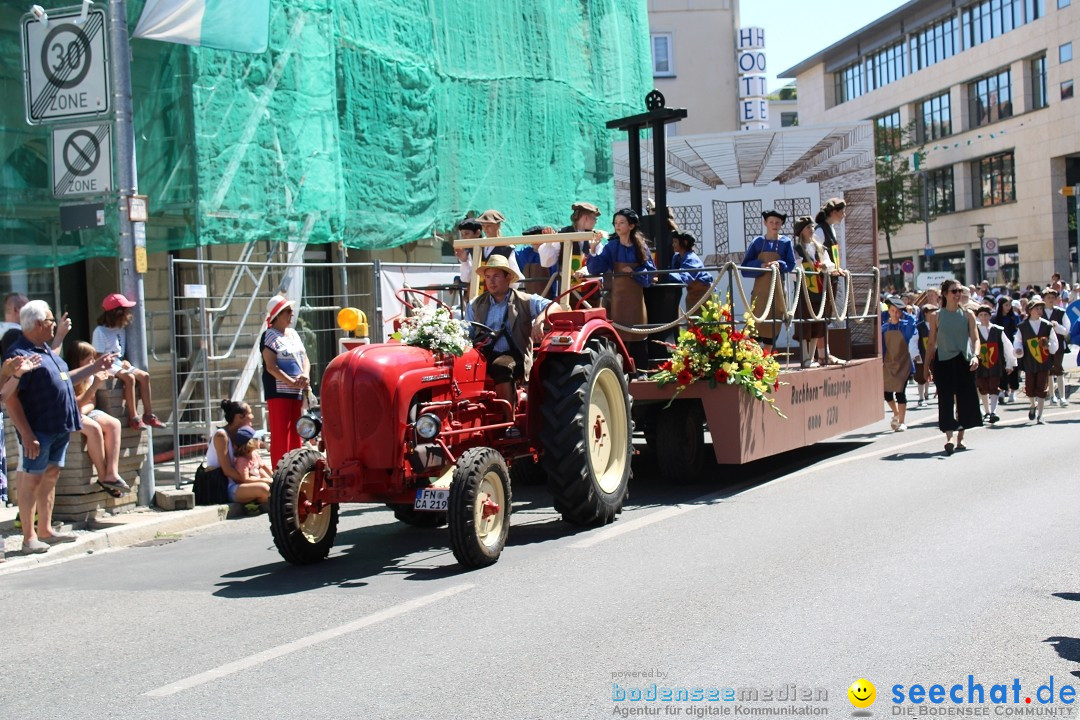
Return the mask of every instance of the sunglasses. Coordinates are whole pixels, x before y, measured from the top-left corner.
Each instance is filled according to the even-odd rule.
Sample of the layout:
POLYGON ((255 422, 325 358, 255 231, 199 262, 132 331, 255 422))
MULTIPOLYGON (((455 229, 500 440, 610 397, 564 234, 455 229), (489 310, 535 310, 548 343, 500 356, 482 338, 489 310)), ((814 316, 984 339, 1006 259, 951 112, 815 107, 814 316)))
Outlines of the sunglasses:
POLYGON ((962 290, 955 288, 954 288, 949 291, 950 294, 961 294, 962 290))

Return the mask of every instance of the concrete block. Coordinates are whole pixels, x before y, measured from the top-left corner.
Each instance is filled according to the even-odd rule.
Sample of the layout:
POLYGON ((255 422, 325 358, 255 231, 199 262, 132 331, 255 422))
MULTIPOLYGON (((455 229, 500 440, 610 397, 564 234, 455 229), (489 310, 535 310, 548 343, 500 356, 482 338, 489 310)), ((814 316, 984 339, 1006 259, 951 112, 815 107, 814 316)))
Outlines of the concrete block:
POLYGON ((187 510, 194 509, 195 505, 194 493, 187 490, 166 489, 155 491, 154 504, 159 508, 166 511, 187 510))

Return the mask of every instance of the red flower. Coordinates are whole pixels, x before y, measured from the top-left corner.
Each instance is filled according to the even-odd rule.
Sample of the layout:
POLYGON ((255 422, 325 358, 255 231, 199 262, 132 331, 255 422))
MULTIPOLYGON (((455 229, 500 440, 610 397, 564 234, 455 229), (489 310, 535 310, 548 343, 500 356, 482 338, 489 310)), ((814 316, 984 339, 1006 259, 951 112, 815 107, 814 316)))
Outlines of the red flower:
POLYGON ((708 337, 712 342, 721 343, 723 342, 723 336, 719 333, 713 333, 708 337))
POLYGON ((729 334, 730 340, 734 342, 738 342, 744 339, 747 336, 739 331, 735 330, 729 334))
POLYGON ((778 391, 779 385, 779 381, 777 380, 774 384, 773 388, 774 392, 778 391))
POLYGON ((761 365, 756 365, 753 371, 754 377, 759 380, 763 378, 765 373, 765 368, 761 365))
POLYGON ((689 370, 685 369, 678 373, 677 381, 680 386, 684 386, 689 384, 693 380, 693 376, 689 370))
POLYGON ((660 366, 660 370, 663 371, 669 371, 672 369, 672 365, 671 361, 666 361, 660 366))
POLYGON ((716 382, 726 384, 730 375, 722 368, 721 368, 716 371, 714 378, 715 377, 716 382))

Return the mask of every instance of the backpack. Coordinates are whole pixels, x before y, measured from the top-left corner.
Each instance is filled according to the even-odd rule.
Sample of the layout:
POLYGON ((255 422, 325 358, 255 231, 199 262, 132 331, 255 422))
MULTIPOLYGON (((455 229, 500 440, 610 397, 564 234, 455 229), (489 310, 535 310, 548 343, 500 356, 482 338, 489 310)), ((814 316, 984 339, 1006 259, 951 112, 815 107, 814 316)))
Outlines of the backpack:
POLYGON ((220 467, 208 470, 202 463, 196 471, 193 488, 196 505, 212 505, 227 504, 231 502, 228 493, 229 480, 220 467))

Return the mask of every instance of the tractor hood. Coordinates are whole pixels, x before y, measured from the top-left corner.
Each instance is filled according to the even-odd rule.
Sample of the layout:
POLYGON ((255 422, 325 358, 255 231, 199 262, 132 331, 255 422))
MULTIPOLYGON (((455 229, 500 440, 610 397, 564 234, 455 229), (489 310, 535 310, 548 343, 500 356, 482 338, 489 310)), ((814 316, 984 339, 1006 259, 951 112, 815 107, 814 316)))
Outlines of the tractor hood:
POLYGON ((394 343, 361 346, 338 356, 327 367, 321 383, 321 404, 323 419, 323 436, 330 468, 341 468, 347 464, 358 463, 369 468, 396 468, 402 461, 402 440, 413 390, 419 386, 449 379, 449 370, 443 365, 437 364, 431 352, 421 348, 394 343))

